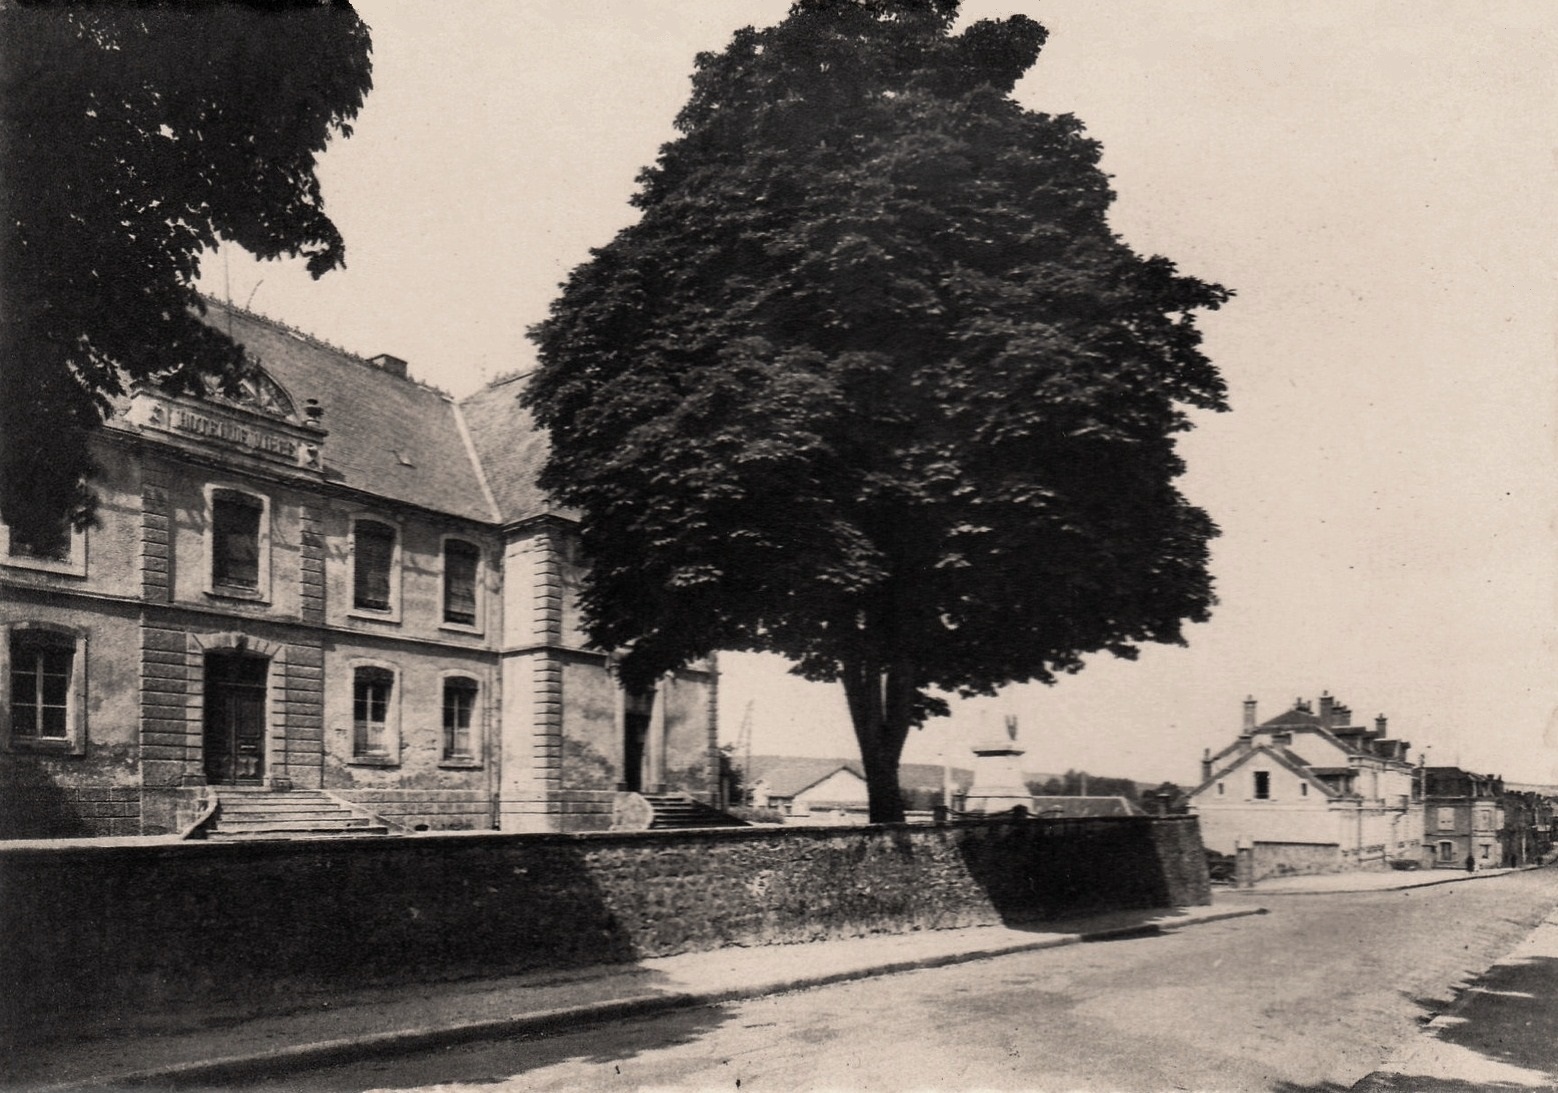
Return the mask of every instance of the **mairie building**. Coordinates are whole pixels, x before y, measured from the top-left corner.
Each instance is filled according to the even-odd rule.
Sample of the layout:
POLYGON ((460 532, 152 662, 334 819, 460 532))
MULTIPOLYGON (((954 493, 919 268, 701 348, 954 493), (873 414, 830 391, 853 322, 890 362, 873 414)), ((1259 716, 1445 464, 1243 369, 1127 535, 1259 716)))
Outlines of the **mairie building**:
POLYGON ((373 818, 390 830, 582 831, 648 825, 654 793, 707 801, 716 787, 716 671, 711 661, 668 675, 650 693, 628 694, 617 684, 609 657, 586 642, 575 597, 584 568, 570 514, 549 504, 534 482, 547 445, 517 401, 523 377, 500 380, 459 402, 408 377, 405 361, 386 355, 364 360, 267 319, 211 301, 207 321, 235 337, 257 367, 240 391, 198 397, 145 388, 130 395, 95 439, 99 524, 43 542, 20 542, 0 528, 0 836, 179 835, 245 794, 308 794, 373 818))

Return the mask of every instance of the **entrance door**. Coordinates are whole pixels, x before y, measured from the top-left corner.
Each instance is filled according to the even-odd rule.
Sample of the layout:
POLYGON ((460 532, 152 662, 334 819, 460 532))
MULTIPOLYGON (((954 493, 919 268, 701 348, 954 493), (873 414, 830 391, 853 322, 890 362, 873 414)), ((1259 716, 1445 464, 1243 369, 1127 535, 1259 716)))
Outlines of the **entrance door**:
POLYGON ((218 785, 261 784, 264 776, 265 718, 266 682, 269 665, 267 658, 231 653, 208 653, 205 660, 205 706, 204 739, 205 774, 209 783, 218 785))
POLYGON ((644 771, 654 692, 650 691, 646 694, 627 694, 624 718, 624 735, 622 785, 626 791, 642 793, 646 786, 644 771))

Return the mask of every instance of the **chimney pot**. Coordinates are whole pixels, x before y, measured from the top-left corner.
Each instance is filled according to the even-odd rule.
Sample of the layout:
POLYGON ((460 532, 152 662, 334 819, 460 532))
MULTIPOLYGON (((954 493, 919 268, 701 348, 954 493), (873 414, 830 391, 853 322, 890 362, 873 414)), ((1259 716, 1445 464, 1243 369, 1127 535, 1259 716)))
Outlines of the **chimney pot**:
POLYGON ((1253 696, 1247 696, 1243 704, 1243 728, 1246 733, 1253 729, 1256 724, 1256 714, 1257 702, 1253 696))

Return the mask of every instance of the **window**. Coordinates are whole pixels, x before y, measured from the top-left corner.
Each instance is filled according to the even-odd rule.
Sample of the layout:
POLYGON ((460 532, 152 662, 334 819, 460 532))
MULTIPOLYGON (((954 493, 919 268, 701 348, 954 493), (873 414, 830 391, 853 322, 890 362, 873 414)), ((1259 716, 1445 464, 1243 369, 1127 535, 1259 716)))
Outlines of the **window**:
POLYGON ((443 694, 443 758, 447 760, 471 760, 475 758, 472 733, 478 688, 474 680, 462 677, 452 677, 445 680, 443 694))
POLYGON ((1440 841, 1438 844, 1438 861, 1444 863, 1453 863, 1455 858, 1454 847, 1453 842, 1449 841, 1440 841))
POLYGON ((1300 783, 1300 797, 1307 797, 1309 792, 1309 787, 1307 783, 1300 783))
POLYGON ((31 535, 12 530, 8 543, 8 554, 13 557, 30 558, 45 561, 63 562, 69 560, 71 549, 71 531, 66 523, 56 528, 36 529, 31 535))
POLYGON ((390 716, 395 674, 387 669, 376 667, 360 667, 354 670, 353 725, 353 753, 356 758, 393 758, 391 751, 390 716))
POLYGON ((1477 809, 1477 825, 1479 830, 1486 830, 1491 829, 1493 825, 1492 818, 1492 813, 1490 809, 1477 809))
POLYGON ((1436 825, 1438 830, 1444 831, 1453 830, 1455 826, 1455 811, 1453 807, 1438 807, 1436 811, 1436 825))
POLYGON ((261 526, 264 504, 254 496, 227 489, 217 489, 212 492, 211 517, 212 581, 214 587, 258 591, 260 587, 260 570, 261 526))
POLYGON ((395 558, 396 530, 391 526, 368 520, 359 520, 353 526, 353 603, 355 608, 389 612, 394 606, 392 596, 392 574, 395 558))
POLYGON ((1254 775, 1254 798, 1263 800, 1270 798, 1270 776, 1268 771, 1256 771, 1254 775))
POLYGON ((443 603, 443 618, 446 623, 474 627, 477 619, 477 580, 480 557, 480 550, 471 544, 451 539, 444 542, 443 603))
POLYGON ((47 529, 29 534, 17 531, 0 522, 0 561, 9 566, 76 576, 86 576, 85 532, 65 524, 56 529, 47 529))
POLYGON ((70 737, 71 686, 75 653, 75 638, 50 630, 29 630, 12 631, 10 639, 10 732, 12 742, 67 741, 70 737))
POLYGON ((1224 795, 1225 790, 1225 786, 1223 782, 1218 782, 1216 789, 1218 795, 1220 796, 1224 795))

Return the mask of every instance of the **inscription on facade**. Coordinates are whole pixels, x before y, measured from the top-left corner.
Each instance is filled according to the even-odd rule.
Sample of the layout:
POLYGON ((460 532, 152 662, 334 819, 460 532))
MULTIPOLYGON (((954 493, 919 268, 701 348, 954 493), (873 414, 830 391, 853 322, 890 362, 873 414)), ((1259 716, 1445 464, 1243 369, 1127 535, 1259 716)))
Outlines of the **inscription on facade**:
POLYGON ((257 429, 232 421, 211 417, 180 408, 174 408, 171 419, 171 426, 174 431, 200 436, 254 449, 292 460, 297 459, 298 445, 294 440, 268 431, 257 429))

